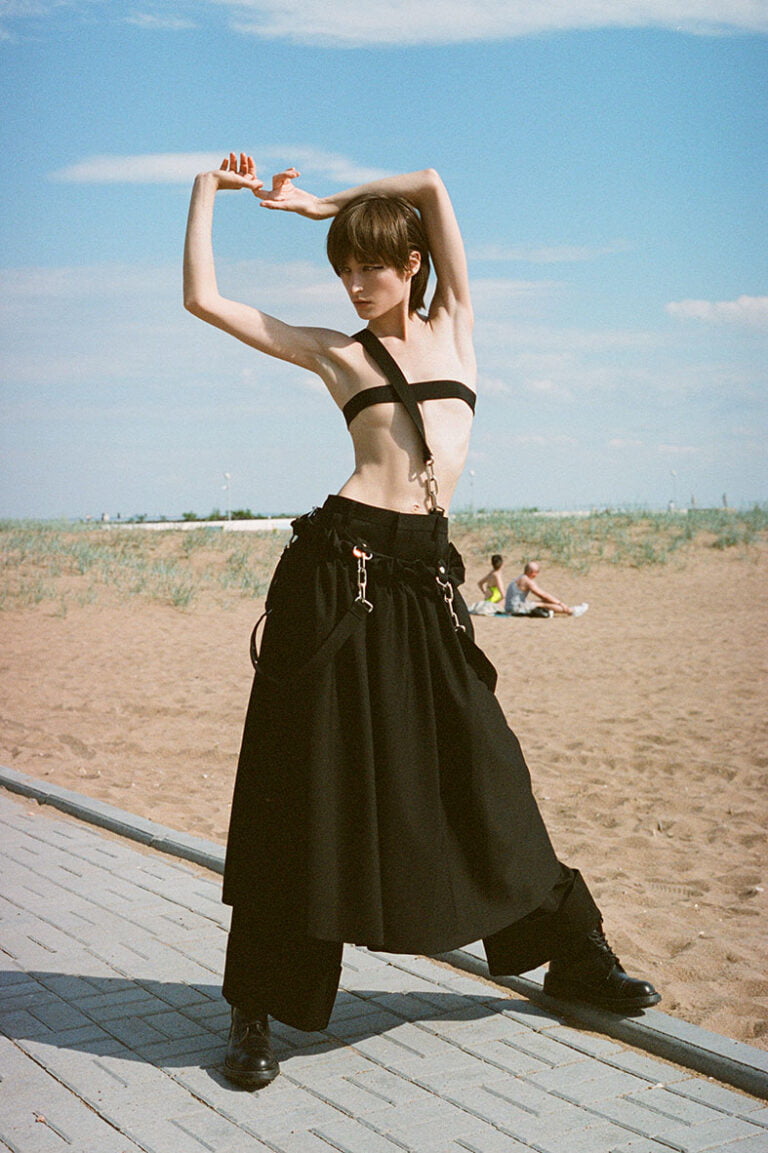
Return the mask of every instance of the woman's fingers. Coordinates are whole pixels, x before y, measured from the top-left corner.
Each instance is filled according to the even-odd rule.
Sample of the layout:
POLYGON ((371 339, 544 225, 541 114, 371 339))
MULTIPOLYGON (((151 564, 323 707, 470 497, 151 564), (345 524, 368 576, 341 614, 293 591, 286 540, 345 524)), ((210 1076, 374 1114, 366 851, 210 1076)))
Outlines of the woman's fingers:
POLYGON ((266 194, 263 190, 264 186, 263 180, 258 179, 256 166, 253 156, 244 152, 237 153, 232 151, 221 162, 220 170, 229 173, 246 181, 253 193, 261 199, 268 198, 275 200, 280 199, 281 194, 287 185, 294 179, 301 175, 295 167, 291 167, 273 176, 272 187, 266 194))
POLYGON ((238 172, 242 175, 255 172, 255 167, 253 157, 243 152, 239 153, 239 160, 236 152, 232 151, 228 155, 222 162, 221 169, 227 171, 238 172))
POLYGON ((292 180, 300 177, 300 172, 294 167, 290 167, 283 171, 273 176, 273 188, 278 190, 286 183, 292 180))
MULTIPOLYGON (((241 151, 239 155, 231 151, 221 164, 221 170, 236 173, 244 178, 255 179, 256 175, 256 167, 254 157, 241 151)), ((300 172, 294 167, 290 167, 275 175, 272 182, 272 190, 278 193, 285 184, 300 177, 300 172)))

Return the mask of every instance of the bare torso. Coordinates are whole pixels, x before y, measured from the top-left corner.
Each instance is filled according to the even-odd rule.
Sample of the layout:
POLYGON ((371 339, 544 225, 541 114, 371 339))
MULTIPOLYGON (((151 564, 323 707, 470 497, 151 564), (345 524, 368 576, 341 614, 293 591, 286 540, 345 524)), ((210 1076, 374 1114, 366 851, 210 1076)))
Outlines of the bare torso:
MULTIPOLYGON (((352 421, 349 429, 355 452, 355 470, 340 490, 340 495, 372 505, 409 513, 427 513, 429 508, 421 443, 412 420, 401 403, 379 403, 361 410, 352 421)), ((453 332, 414 318, 414 330, 409 341, 381 337, 382 342, 398 364, 410 384, 428 380, 458 380, 474 391, 476 368, 470 339, 463 348, 457 348, 453 332)), ((435 459, 434 470, 438 485, 438 503, 447 511, 466 459, 473 420, 472 411, 465 401, 455 398, 428 400, 420 405, 427 441, 435 459)), ((340 408, 360 391, 386 384, 386 378, 357 341, 348 341, 336 350, 323 377, 340 408)))

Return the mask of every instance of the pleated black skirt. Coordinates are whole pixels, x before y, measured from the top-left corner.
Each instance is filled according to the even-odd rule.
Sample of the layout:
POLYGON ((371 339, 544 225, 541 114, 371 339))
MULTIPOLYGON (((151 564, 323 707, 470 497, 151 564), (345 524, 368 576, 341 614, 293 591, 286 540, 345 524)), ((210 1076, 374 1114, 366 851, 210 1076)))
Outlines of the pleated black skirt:
POLYGON ((279 562, 267 599, 267 613, 240 754, 226 857, 224 900, 240 909, 270 939, 299 934, 319 941, 356 943, 381 951, 435 954, 490 936, 536 909, 560 878, 560 867, 538 810, 523 755, 493 693, 494 669, 473 642, 471 620, 457 589, 464 576, 461 559, 448 540, 448 522, 442 515, 399 514, 331 495, 322 508, 294 522, 294 536, 279 562), (373 607, 365 612, 360 593, 373 607))

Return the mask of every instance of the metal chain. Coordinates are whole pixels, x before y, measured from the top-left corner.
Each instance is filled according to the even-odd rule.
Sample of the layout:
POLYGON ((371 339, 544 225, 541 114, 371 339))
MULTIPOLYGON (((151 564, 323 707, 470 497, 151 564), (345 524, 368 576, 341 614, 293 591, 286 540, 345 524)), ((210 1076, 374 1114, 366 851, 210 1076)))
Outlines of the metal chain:
POLYGON ((361 603, 369 613, 373 610, 374 606, 367 598, 367 570, 366 565, 372 558, 372 553, 365 551, 365 549, 360 547, 354 547, 352 551, 357 560, 357 584, 358 592, 355 601, 361 603))
MULTIPOLYGON (((466 632, 466 628, 461 622, 456 612, 454 597, 454 589, 450 580, 442 579, 440 575, 436 575, 436 582, 439 587, 451 617, 451 622, 455 631, 461 631, 466 632)), ((446 572, 445 566, 441 564, 439 567, 439 574, 445 576, 446 572)))
POLYGON ((438 491, 438 483, 434 473, 434 458, 430 457, 425 462, 427 501, 430 511, 442 514, 445 510, 437 503, 438 491))

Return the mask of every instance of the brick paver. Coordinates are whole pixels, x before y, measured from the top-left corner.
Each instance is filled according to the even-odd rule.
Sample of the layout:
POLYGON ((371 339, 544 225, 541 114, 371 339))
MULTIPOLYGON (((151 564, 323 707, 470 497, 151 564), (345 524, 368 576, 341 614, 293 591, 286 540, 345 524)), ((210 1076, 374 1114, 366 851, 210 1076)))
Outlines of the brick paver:
POLYGON ((88 825, 49 816, 33 804, 0 794, 0 1153, 388 1153, 707 1153, 768 1153, 768 1110, 763 1102, 598 1035, 580 1030, 508 991, 425 958, 393 956, 348 948, 337 1007, 327 1031, 307 1035, 277 1023, 273 1029, 283 1075, 256 1095, 230 1087, 220 1071, 229 1013, 219 994, 229 912, 219 903, 220 879, 100 833, 88 825))

